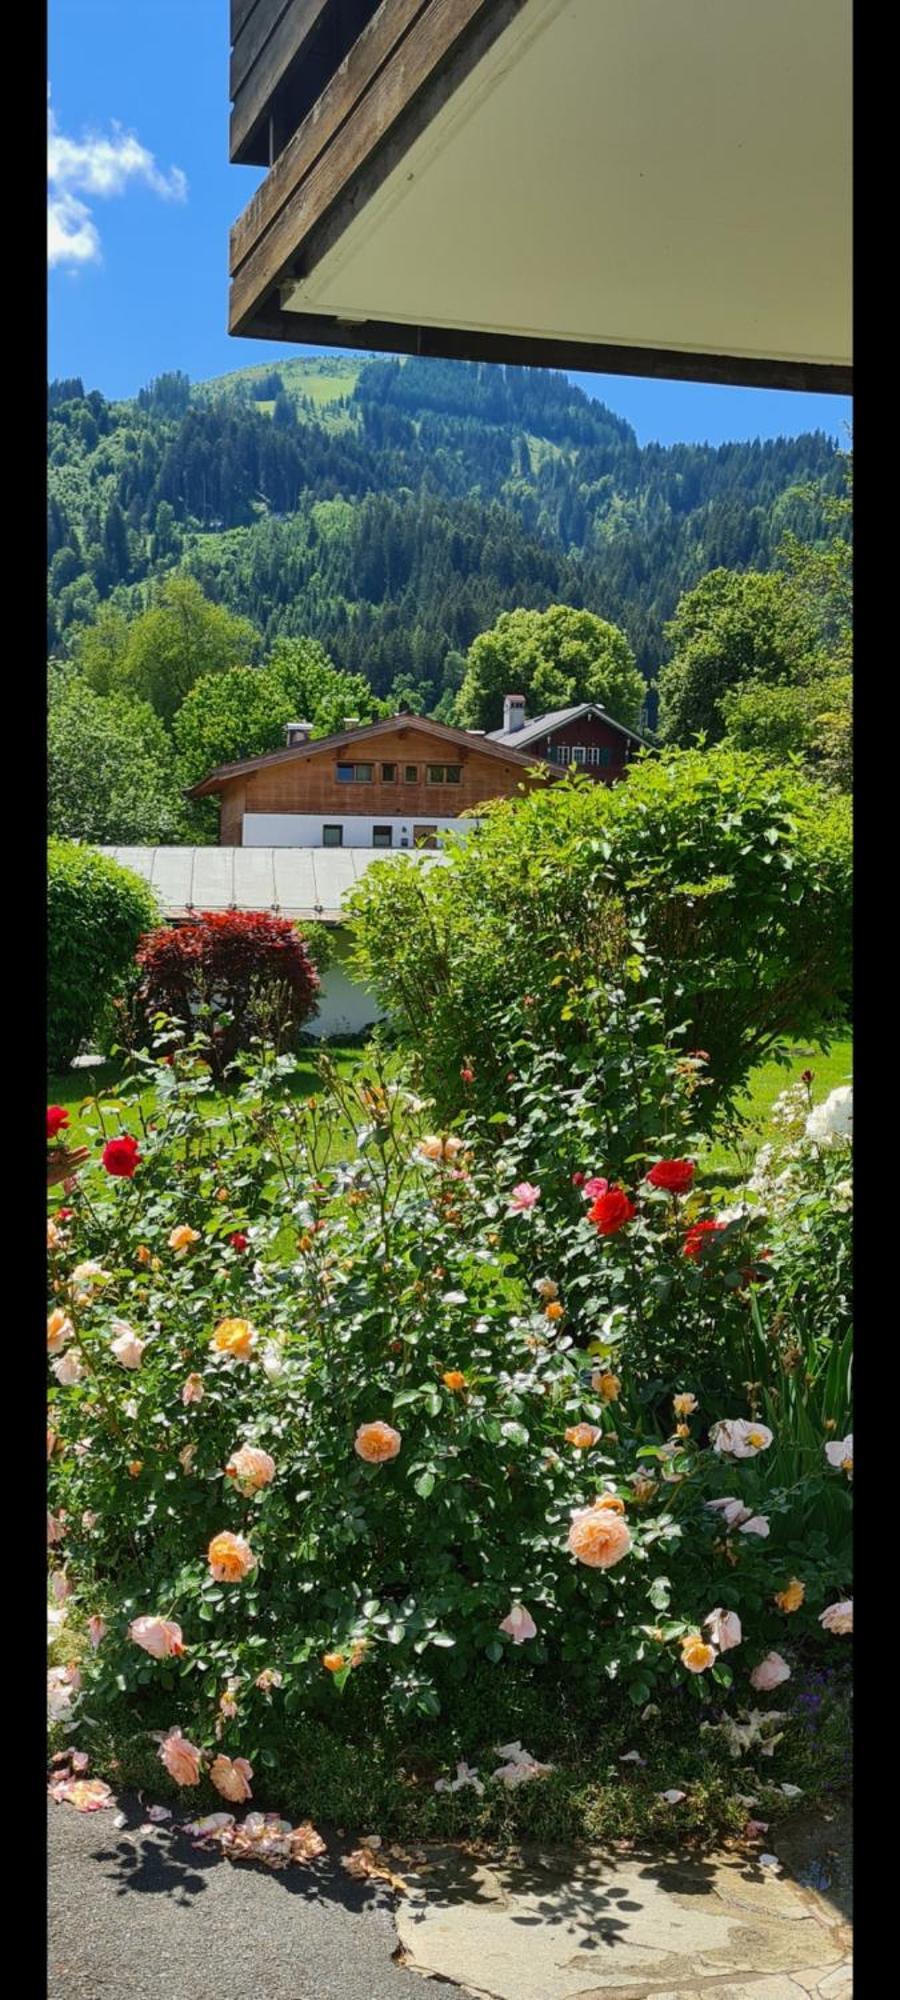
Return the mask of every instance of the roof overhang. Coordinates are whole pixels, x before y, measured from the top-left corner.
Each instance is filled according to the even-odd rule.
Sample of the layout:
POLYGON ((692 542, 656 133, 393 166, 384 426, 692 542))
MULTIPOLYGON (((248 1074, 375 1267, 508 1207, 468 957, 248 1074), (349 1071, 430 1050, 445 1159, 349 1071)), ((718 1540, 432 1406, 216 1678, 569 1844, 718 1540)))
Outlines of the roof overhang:
MULTIPOLYGON (((232 234, 231 332, 309 343, 848 393, 851 387, 851 0, 383 0, 294 132, 232 234)), ((275 4, 279 34, 301 29, 307 0, 255 0, 251 22, 275 4)))
POLYGON ((229 783, 259 769, 306 761, 318 754, 347 747, 364 747, 383 735, 402 737, 411 732, 433 738, 437 744, 450 746, 462 760, 475 749, 491 757, 553 781, 560 775, 524 752, 496 742, 485 733, 463 731, 424 716, 404 713, 352 729, 342 731, 218 767, 187 790, 184 796, 195 799, 216 793, 229 783))

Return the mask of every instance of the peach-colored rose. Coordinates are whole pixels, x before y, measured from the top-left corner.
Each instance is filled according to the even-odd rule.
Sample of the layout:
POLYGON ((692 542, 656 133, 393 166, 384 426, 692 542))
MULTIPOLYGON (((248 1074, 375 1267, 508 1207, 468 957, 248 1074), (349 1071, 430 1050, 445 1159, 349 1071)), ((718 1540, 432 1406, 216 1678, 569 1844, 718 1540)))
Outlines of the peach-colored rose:
POLYGON ((767 1426, 755 1421, 740 1419, 727 1420, 722 1419, 710 1427, 709 1435, 715 1451, 719 1454, 741 1459, 754 1457, 773 1443, 773 1433, 767 1426))
POLYGON ((111 1344, 111 1351, 121 1366, 128 1370, 136 1370, 140 1365, 142 1356, 146 1343, 138 1338, 133 1329, 124 1322, 114 1320, 113 1325, 120 1330, 117 1337, 111 1344))
POLYGON ((224 1531, 213 1538, 208 1547, 207 1558, 212 1576, 218 1581, 233 1582, 242 1580, 255 1565, 256 1559, 246 1539, 229 1531, 224 1531))
POLYGON ((742 1629, 739 1615, 734 1612, 716 1608, 703 1620, 704 1628, 708 1630, 711 1642, 720 1652, 724 1652, 742 1643, 742 1629))
POLYGON ((142 1265, 146 1265, 150 1263, 151 1259, 151 1252, 148 1246, 144 1245, 139 1245, 135 1253, 137 1261, 142 1265))
POLYGON ((602 1436, 602 1429, 584 1422, 565 1429, 565 1441, 578 1450, 586 1450, 592 1447, 602 1436))
POLYGON ((184 1651, 181 1628, 177 1623, 155 1616, 141 1616, 129 1624, 128 1637, 157 1660, 181 1655, 184 1651))
POLYGON ((684 1636, 681 1641, 681 1655, 682 1663, 689 1672, 701 1673, 714 1664, 716 1657, 715 1646, 705 1643, 700 1633, 693 1632, 684 1636))
POLYGON ((84 1378, 84 1367, 80 1357, 76 1352, 65 1352, 52 1365, 52 1372, 61 1386, 73 1386, 80 1383, 84 1378))
POLYGON ((201 1778, 201 1751, 184 1737, 180 1728, 173 1727, 162 1741, 159 1752, 160 1758, 170 1776, 179 1786, 193 1786, 199 1783, 201 1778))
POLYGON ((52 1251, 58 1249, 64 1241, 63 1233, 59 1229, 53 1218, 47 1218, 47 1250, 52 1251))
POLYGON ((752 1671, 750 1675, 751 1686, 760 1691, 769 1691, 790 1678, 791 1669, 777 1651, 770 1651, 765 1657, 752 1671))
POLYGON ((596 1498, 592 1504, 596 1508, 608 1509, 624 1516, 626 1509, 624 1500, 614 1493, 605 1492, 596 1498))
POLYGON ((202 1400, 205 1392, 203 1380, 199 1373, 190 1373, 182 1387, 181 1396, 184 1405, 199 1404, 202 1400))
POLYGON ((183 1255, 192 1243, 199 1240, 201 1232, 193 1229, 188 1224, 181 1224, 172 1229, 168 1239, 169 1246, 176 1254, 183 1255))
POLYGON ((568 1549, 579 1561, 590 1567, 608 1568, 620 1561, 632 1547, 631 1534, 624 1520, 614 1511, 605 1507, 592 1507, 574 1511, 567 1540, 568 1549))
POLYGON ((255 1686, 268 1695, 274 1687, 281 1687, 283 1678, 279 1670, 265 1669, 256 1677, 255 1686))
POLYGON ((210 1780, 222 1796, 233 1802, 243 1803, 253 1797, 249 1781, 253 1774, 251 1766, 245 1758, 240 1757, 233 1760, 221 1753, 214 1758, 209 1771, 210 1780))
POLYGON ((262 1450, 251 1446, 242 1446, 234 1452, 226 1465, 225 1472, 227 1477, 234 1480, 237 1489, 247 1498, 275 1479, 276 1464, 269 1454, 262 1450))
POLYGON ((74 1335, 74 1328, 70 1319, 60 1308, 56 1308, 47 1318, 47 1347, 49 1355, 57 1355, 63 1351, 67 1343, 74 1335))
POLYGON ((443 1137, 436 1135, 427 1135, 418 1143, 416 1150, 421 1156, 431 1161, 453 1161, 464 1149, 464 1141, 454 1135, 443 1137))
POLYGON ((605 1402, 613 1402, 618 1400, 621 1388, 621 1380, 613 1373, 602 1369, 591 1376, 591 1387, 601 1398, 605 1402))
POLYGON ((58 1441, 58 1434, 53 1428, 48 1426, 46 1432, 46 1454, 48 1463, 52 1456, 58 1441))
POLYGON ((843 1471, 852 1479, 853 1469, 853 1433, 840 1440, 829 1441, 824 1445, 825 1454, 829 1464, 843 1471))
POLYGON ((522 1604, 514 1601, 509 1612, 498 1628, 510 1636, 514 1644, 519 1645, 537 1636, 538 1629, 531 1615, 522 1604))
POLYGON ((106 1621, 100 1616, 96 1614, 90 1617, 88 1621, 88 1630, 89 1638, 92 1649, 96 1650, 107 1633, 108 1627, 106 1621))
POLYGON ((217 1351, 239 1359, 247 1359, 252 1352, 258 1337, 255 1329, 248 1320, 237 1318, 223 1320, 216 1326, 212 1338, 212 1345, 217 1351))
POLYGON ((50 1578, 50 1588, 55 1601, 58 1605, 64 1603, 73 1593, 73 1586, 69 1579, 65 1569, 53 1571, 50 1578))
POLYGON ((61 1518, 54 1516, 48 1509, 47 1516, 47 1545, 51 1546, 58 1543, 65 1538, 66 1531, 65 1526, 61 1518))
POLYGON ((635 1501, 641 1503, 649 1500, 656 1493, 659 1483, 642 1468, 628 1476, 635 1501))
POLYGON ((550 1278, 544 1277, 535 1281, 534 1288, 540 1298, 546 1301, 553 1301, 557 1299, 559 1288, 557 1282, 550 1278))
POLYGON ((354 1449, 361 1458, 369 1463, 381 1463, 395 1458, 401 1449, 401 1435, 383 1420, 363 1424, 358 1428, 354 1442, 354 1449))
POLYGON ((806 1586, 804 1582, 793 1577, 783 1590, 775 1594, 774 1602, 784 1613, 792 1613, 799 1609, 804 1602, 806 1586))
POLYGON ((466 1375, 460 1370, 448 1370, 443 1373, 442 1380, 445 1386, 450 1392, 455 1393, 463 1391, 466 1386, 466 1375))
POLYGON ((849 1599, 828 1606, 819 1616, 819 1622, 825 1630, 840 1635, 852 1634, 853 1628, 853 1600, 849 1599))
POLYGON ((673 1409, 676 1417, 685 1417, 695 1412, 698 1406, 697 1396, 690 1392, 676 1394, 673 1398, 673 1409))

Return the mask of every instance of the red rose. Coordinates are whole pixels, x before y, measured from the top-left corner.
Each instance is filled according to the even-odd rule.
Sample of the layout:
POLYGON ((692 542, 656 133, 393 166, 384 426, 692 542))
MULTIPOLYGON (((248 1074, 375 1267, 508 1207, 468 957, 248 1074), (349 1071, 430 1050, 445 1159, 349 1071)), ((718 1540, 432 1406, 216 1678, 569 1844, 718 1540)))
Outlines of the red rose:
POLYGON ((69 1126, 69 1112, 65 1108, 55 1105, 47 1108, 46 1114, 47 1126, 47 1140, 56 1139, 60 1131, 69 1126))
POLYGON ((706 1220, 692 1224, 687 1231, 683 1247, 683 1255, 696 1260, 701 1254, 702 1249, 710 1234, 722 1232, 726 1225, 712 1220, 706 1220))
POLYGON ((474 1080, 474 1072, 469 1066, 463 1066, 460 1070, 461 1079, 467 1084, 471 1084, 474 1080))
POLYGON ((228 1241, 232 1248, 239 1252, 245 1252, 249 1246, 249 1239, 247 1235, 240 1231, 236 1231, 229 1236, 228 1241))
POLYGON ((132 1178, 141 1157, 137 1142, 131 1135, 124 1135, 106 1142, 101 1156, 103 1168, 113 1177, 132 1178))
POLYGON ((683 1194, 689 1190, 694 1178, 695 1168, 693 1163, 685 1159, 672 1159, 658 1161, 648 1172, 645 1177, 649 1183, 655 1187, 673 1194, 683 1194))
POLYGON ((577 1171, 571 1175, 571 1184, 576 1188, 582 1188, 586 1177, 583 1171, 577 1171))
POLYGON ((594 1223, 601 1235, 615 1234, 636 1215, 636 1208, 620 1186, 614 1186, 597 1198, 587 1212, 588 1219, 594 1223))
POLYGON ((57 1208, 55 1219, 60 1222, 64 1222, 71 1218, 74 1212, 70 1207, 64 1207, 57 1208))

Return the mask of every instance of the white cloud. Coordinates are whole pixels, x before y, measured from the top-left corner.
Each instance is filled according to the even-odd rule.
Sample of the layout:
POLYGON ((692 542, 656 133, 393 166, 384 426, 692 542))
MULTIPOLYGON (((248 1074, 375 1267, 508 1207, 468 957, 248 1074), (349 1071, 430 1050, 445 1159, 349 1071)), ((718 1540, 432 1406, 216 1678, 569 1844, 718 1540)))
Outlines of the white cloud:
POLYGON ((113 120, 109 136, 87 132, 77 141, 62 133, 50 108, 48 135, 48 259, 51 267, 65 265, 75 268, 101 259, 100 235, 90 207, 81 197, 86 195, 99 199, 122 195, 133 182, 145 185, 163 200, 185 201, 188 182, 181 169, 160 170, 154 157, 134 135, 113 120))

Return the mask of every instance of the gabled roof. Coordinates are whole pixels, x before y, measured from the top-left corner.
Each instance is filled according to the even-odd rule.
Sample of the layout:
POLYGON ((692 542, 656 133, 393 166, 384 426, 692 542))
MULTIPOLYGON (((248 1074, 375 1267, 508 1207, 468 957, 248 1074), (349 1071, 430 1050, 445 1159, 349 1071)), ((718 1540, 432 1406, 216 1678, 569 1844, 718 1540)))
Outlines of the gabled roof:
POLYGON ((536 718, 528 720, 517 730, 509 731, 502 729, 489 732, 487 740, 509 747, 519 746, 523 748, 549 734, 583 717, 590 716, 600 719, 610 727, 641 746, 645 747, 643 738, 608 714, 599 704, 583 703, 563 710, 548 712, 536 718))
POLYGON ((473 747, 508 764, 512 762, 524 769, 533 768, 535 761, 505 741, 497 742, 492 737, 460 730, 414 714, 404 712, 400 715, 314 739, 302 744, 218 767, 187 791, 187 797, 196 798, 216 792, 232 779, 260 769, 303 760, 321 752, 349 745, 365 744, 387 734, 401 733, 411 730, 434 738, 437 743, 468 750, 473 747))

